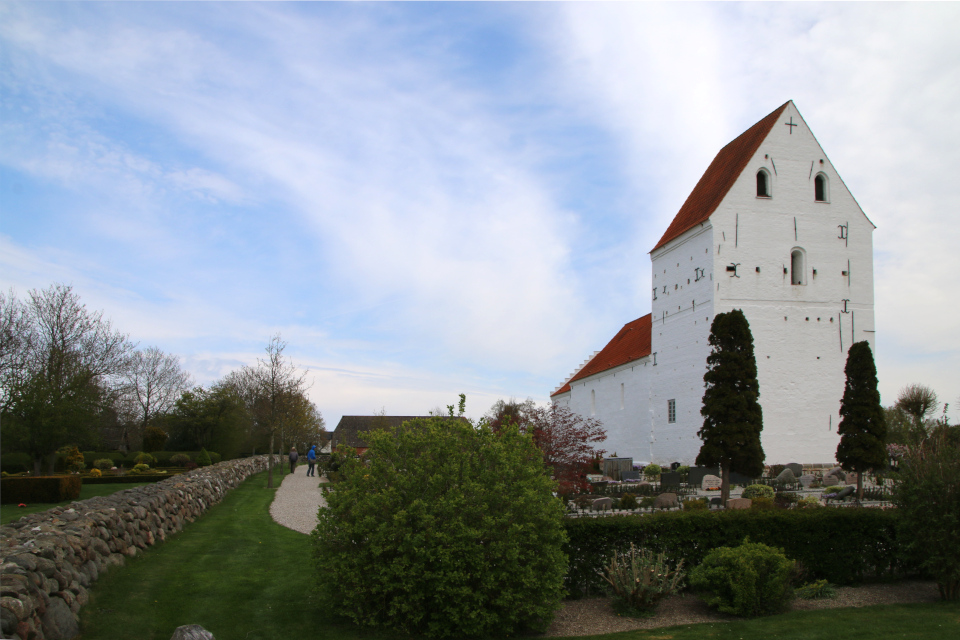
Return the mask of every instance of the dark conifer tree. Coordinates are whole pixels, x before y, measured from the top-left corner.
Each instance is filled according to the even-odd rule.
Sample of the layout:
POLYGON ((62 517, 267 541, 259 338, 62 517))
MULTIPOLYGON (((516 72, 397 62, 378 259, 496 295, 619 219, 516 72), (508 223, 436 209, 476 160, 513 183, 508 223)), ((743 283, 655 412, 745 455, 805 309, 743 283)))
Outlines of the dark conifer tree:
POLYGON ((760 396, 753 340, 748 321, 740 309, 728 312, 717 314, 713 320, 709 340, 712 350, 707 359, 707 370, 704 376, 705 390, 701 412, 704 418, 703 427, 697 434, 703 442, 695 463, 705 466, 721 465, 721 500, 724 505, 729 497, 731 471, 758 478, 762 473, 765 456, 760 441, 762 426, 762 410, 758 400, 760 396))
POLYGON ((887 465, 885 414, 880 402, 876 369, 872 353, 868 342, 861 340, 850 347, 845 368, 846 380, 844 393, 841 402, 839 432, 841 439, 837 449, 837 460, 844 469, 857 472, 857 497, 862 500, 862 473, 870 469, 878 469, 887 465))

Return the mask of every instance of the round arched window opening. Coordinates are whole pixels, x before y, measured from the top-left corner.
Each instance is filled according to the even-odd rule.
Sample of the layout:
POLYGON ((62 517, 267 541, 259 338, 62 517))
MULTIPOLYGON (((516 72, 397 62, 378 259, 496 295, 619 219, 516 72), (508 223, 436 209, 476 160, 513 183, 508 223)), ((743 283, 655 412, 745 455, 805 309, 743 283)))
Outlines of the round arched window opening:
POLYGON ((814 184, 815 190, 815 201, 820 202, 828 202, 828 187, 826 175, 819 173, 815 178, 814 184))
POLYGON ((797 248, 791 251, 791 285, 801 285, 805 284, 805 257, 802 249, 797 248))
POLYGON ((757 197, 771 197, 770 180, 769 173, 764 169, 760 169, 756 175, 757 197))

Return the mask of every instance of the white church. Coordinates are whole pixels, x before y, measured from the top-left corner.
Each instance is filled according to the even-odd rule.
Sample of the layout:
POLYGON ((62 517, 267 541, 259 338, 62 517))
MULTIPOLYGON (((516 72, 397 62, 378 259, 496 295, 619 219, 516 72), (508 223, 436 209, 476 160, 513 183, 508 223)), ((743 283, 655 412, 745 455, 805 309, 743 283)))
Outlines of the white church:
POLYGON ((652 251, 652 312, 628 323, 551 394, 553 402, 602 421, 609 435, 603 445, 607 453, 665 465, 675 461, 692 465, 700 449, 701 410, 710 326, 715 314, 741 308, 750 324, 754 340, 763 415, 762 444, 768 464, 834 462, 847 351, 854 342, 867 340, 874 349, 874 317, 872 233, 875 228, 851 194, 791 100, 775 110, 720 150, 652 251))

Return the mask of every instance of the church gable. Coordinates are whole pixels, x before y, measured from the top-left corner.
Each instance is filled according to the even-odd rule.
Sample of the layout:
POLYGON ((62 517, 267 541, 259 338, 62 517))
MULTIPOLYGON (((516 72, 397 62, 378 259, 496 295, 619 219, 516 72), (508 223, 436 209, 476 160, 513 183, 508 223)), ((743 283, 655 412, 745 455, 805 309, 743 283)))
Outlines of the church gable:
POLYGON ((652 251, 656 250, 695 226, 708 220, 747 166, 770 131, 790 102, 788 101, 754 125, 723 148, 713 160, 661 238, 652 251))

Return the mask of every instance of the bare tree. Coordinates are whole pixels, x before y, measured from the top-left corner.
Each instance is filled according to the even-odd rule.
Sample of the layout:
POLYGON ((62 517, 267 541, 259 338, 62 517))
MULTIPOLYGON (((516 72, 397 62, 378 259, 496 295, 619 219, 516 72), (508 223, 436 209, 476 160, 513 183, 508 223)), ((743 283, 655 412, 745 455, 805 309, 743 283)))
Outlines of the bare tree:
POLYGON ((88 311, 70 285, 56 284, 44 290, 31 290, 27 301, 20 306, 13 295, 3 301, 5 324, 21 333, 4 341, 3 414, 4 439, 34 456, 34 471, 39 474, 41 459, 63 445, 89 438, 103 408, 110 402, 133 346, 126 335, 114 330, 109 321, 103 319, 102 313, 88 311))
MULTIPOLYGON (((269 436, 269 449, 271 453, 275 452, 276 436, 281 436, 281 448, 283 444, 284 428, 288 423, 291 415, 291 404, 297 396, 305 396, 307 388, 305 371, 300 371, 294 364, 283 357, 283 352, 287 345, 278 334, 271 338, 266 348, 267 357, 258 359, 258 366, 245 370, 255 394, 253 405, 254 419, 260 430, 269 436)), ((271 454, 268 464, 268 488, 273 488, 273 458, 271 454)))
MULTIPOLYGON (((136 424, 141 437, 152 418, 171 409, 184 391, 193 385, 189 373, 182 370, 177 356, 165 353, 155 346, 134 352, 130 359, 124 375, 124 395, 129 405, 135 413, 136 424)), ((129 429, 124 425, 121 439, 122 447, 130 448, 129 429)))

